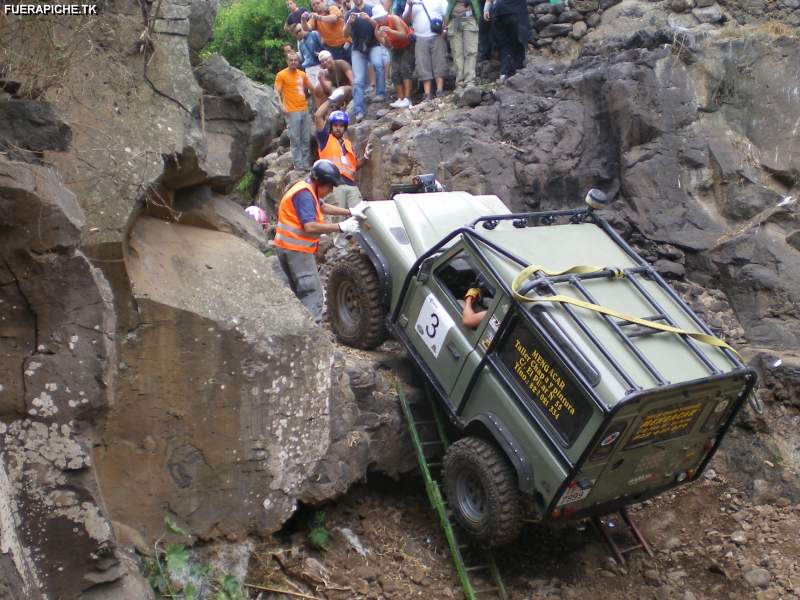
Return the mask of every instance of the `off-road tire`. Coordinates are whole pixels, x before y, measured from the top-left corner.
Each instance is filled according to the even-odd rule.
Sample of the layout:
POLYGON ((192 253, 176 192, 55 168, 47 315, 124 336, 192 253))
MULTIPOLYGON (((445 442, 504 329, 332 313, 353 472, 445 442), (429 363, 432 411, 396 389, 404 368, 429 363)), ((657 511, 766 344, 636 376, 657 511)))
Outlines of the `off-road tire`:
POLYGON ((386 308, 383 302, 381 286, 376 271, 366 255, 356 251, 352 251, 335 262, 328 277, 327 290, 327 312, 331 328, 339 341, 349 346, 367 350, 375 348, 386 340, 387 334, 385 322, 386 308))
POLYGON ((489 547, 501 546, 515 540, 521 527, 522 505, 515 472, 502 453, 494 444, 478 437, 465 437, 452 444, 447 450, 444 460, 444 482, 449 505, 456 521, 466 532, 478 542, 489 547))

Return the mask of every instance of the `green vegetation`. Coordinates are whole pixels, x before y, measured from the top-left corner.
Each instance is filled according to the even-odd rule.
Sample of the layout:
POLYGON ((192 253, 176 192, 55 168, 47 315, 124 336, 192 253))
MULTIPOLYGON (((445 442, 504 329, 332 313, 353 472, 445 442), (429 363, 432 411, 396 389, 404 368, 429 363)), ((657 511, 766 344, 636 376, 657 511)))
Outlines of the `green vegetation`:
POLYGON ((250 188, 253 183, 254 177, 252 172, 248 170, 245 174, 239 181, 236 187, 237 191, 244 196, 252 200, 252 196, 250 192, 250 188))
POLYGON ((308 540, 311 546, 318 550, 327 551, 330 541, 330 533, 327 528, 325 522, 325 514, 322 510, 314 514, 312 521, 312 527, 308 534, 308 540))
POLYGON ((227 59, 229 63, 243 71, 250 78, 263 83, 272 84, 276 73, 285 67, 281 46, 287 43, 296 44, 284 30, 283 25, 288 14, 283 0, 236 0, 220 6, 214 27, 214 38, 206 50, 212 52, 218 52, 227 59))
MULTIPOLYGON (((241 584, 230 574, 213 572, 209 565, 193 562, 185 545, 180 543, 169 543, 162 546, 164 534, 155 541, 152 556, 142 557, 142 569, 157 597, 179 600, 195 600, 201 597, 208 597, 214 600, 246 600, 247 596, 241 584)), ((189 538, 188 534, 175 523, 167 517, 164 522, 169 533, 189 538)))

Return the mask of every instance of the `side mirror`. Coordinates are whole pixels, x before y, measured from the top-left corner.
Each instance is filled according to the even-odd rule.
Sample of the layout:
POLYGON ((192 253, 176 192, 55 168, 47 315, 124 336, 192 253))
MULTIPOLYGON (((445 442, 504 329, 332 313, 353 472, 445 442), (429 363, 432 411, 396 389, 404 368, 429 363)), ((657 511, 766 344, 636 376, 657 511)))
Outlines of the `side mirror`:
POLYGON ((593 188, 588 191, 588 192, 585 198, 585 202, 588 206, 590 210, 598 210, 607 206, 609 202, 607 195, 599 189, 593 188))

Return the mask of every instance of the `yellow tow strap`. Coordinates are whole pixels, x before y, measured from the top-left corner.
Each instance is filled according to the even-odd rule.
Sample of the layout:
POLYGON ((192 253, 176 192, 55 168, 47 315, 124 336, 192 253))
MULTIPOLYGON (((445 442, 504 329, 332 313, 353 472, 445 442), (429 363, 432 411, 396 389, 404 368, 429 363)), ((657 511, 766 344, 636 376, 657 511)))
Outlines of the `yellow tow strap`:
POLYGON ((725 348, 733 352, 737 357, 742 358, 737 351, 724 341, 714 336, 700 332, 684 330, 670 325, 639 318, 599 305, 581 300, 570 296, 560 295, 534 297, 522 295, 518 291, 524 281, 535 273, 540 271, 548 276, 556 276, 570 274, 589 274, 607 269, 614 272, 616 278, 622 277, 622 270, 611 267, 598 267, 587 265, 574 266, 562 271, 550 271, 538 265, 529 265, 518 274, 513 281, 511 287, 513 296, 520 302, 558 302, 572 305, 616 318, 645 327, 661 331, 684 335, 703 343, 720 348, 725 348))

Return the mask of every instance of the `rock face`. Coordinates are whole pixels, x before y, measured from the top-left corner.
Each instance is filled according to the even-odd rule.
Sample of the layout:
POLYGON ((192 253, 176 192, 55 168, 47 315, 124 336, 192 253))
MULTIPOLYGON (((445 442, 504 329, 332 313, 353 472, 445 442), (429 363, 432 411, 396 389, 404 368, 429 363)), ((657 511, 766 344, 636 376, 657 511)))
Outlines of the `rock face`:
POLYGON ((115 483, 104 495, 112 515, 152 539, 163 529, 164 505, 195 534, 207 539, 219 535, 243 537, 251 531, 270 532, 280 527, 295 509, 296 492, 326 450, 329 438, 332 352, 331 344, 287 288, 276 279, 261 252, 229 234, 175 224, 144 216, 132 227, 127 268, 131 286, 131 299, 138 307, 139 325, 129 331, 121 345, 119 358, 126 368, 117 388, 117 400, 106 421, 96 455, 100 481, 115 483))
POLYGON ((0 159, 0 232, 4 241, 0 251, 0 304, 3 308, 0 324, 0 420, 0 451, 4 460, 0 475, 0 502, 2 506, 3 552, 8 552, 15 567, 6 579, 26 598, 48 597, 55 589, 64 598, 74 598, 97 585, 107 584, 107 590, 121 598, 136 598, 119 592, 128 583, 93 472, 91 424, 106 410, 115 370, 114 323, 110 289, 104 277, 77 247, 84 218, 74 195, 62 185, 48 168, 0 159))
POLYGON ((578 204, 586 189, 596 186, 618 197, 615 220, 644 238, 679 249, 682 256, 654 255, 653 260, 666 259, 665 268, 677 276, 684 264, 703 281, 725 290, 752 346, 785 350, 797 346, 800 327, 800 287, 797 283, 798 251, 791 243, 798 228, 797 180, 800 167, 800 139, 790 134, 800 118, 800 100, 782 73, 792 71, 800 58, 800 44, 796 38, 771 39, 768 35, 744 31, 739 39, 709 37, 675 48, 670 32, 653 30, 601 46, 587 45, 582 56, 569 67, 554 64, 534 66, 496 92, 497 102, 426 123, 424 127, 407 126, 392 131, 373 126, 371 135, 380 137, 380 159, 371 162, 363 178, 367 197, 386 197, 389 184, 408 178, 412 173, 434 171, 447 188, 497 194, 517 209, 552 208, 578 204))

